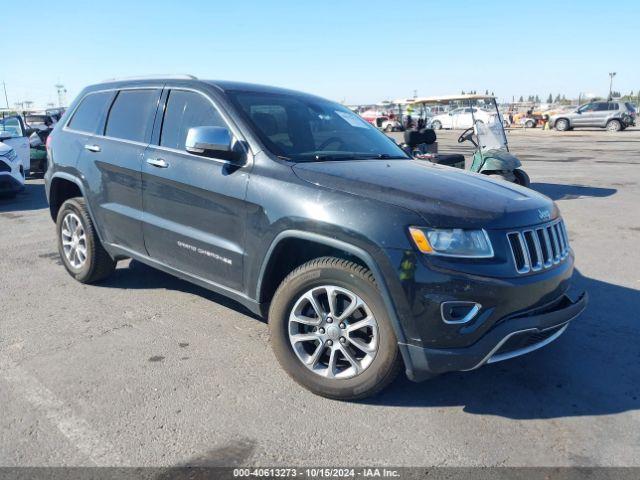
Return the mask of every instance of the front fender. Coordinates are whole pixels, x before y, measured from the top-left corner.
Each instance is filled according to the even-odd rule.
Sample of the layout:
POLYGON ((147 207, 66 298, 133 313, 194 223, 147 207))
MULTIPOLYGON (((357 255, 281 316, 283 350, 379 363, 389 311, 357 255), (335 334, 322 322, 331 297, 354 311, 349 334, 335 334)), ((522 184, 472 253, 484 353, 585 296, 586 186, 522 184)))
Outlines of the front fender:
POLYGON ((377 258, 363 248, 338 239, 307 231, 293 230, 286 230, 279 233, 270 245, 262 263, 258 277, 257 294, 256 299, 260 300, 263 279, 272 254, 279 243, 287 238, 297 238, 311 241, 340 249, 357 257, 365 263, 367 267, 373 274, 382 297, 398 342, 400 352, 404 361, 407 374, 411 379, 413 375, 413 369, 406 344, 407 340, 407 333, 401 320, 403 306, 399 306, 399 282, 393 280, 395 271, 390 270, 391 265, 385 263, 380 256, 385 254, 381 251, 377 258))
POLYGON ((509 152, 500 150, 493 150, 483 153, 484 163, 478 172, 493 171, 504 171, 502 170, 512 171, 522 166, 520 160, 515 156, 509 152))

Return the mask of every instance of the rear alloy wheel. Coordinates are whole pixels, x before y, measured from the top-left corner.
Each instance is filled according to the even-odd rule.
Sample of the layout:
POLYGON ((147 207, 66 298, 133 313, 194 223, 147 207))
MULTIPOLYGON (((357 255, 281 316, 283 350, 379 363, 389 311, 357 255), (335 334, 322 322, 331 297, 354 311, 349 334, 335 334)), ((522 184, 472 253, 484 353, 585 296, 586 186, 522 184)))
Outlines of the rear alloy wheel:
POLYGON ((308 262, 291 273, 282 283, 276 292, 269 313, 269 321, 274 352, 281 365, 294 380, 314 393, 334 399, 353 400, 373 395, 383 388, 395 378, 401 365, 396 338, 390 324, 385 307, 372 275, 366 268, 343 259, 325 257, 308 262))
POLYGON ((97 235, 83 198, 73 198, 64 202, 58 213, 56 225, 58 236, 58 250, 63 263, 69 274, 82 283, 92 283, 97 282, 109 276, 115 268, 116 262, 109 255, 103 247, 97 235))
POLYGON ((431 127, 431 128, 435 130, 439 130, 443 127, 442 126, 441 122, 436 120, 437 121, 432 122, 431 127))
POLYGON ((560 119, 556 121, 555 126, 556 130, 561 131, 567 131, 569 128, 569 124, 568 120, 564 119, 560 119))
POLYGON ((606 125, 606 129, 609 131, 617 132, 622 130, 622 123, 618 120, 613 119, 615 120, 610 120, 606 125))

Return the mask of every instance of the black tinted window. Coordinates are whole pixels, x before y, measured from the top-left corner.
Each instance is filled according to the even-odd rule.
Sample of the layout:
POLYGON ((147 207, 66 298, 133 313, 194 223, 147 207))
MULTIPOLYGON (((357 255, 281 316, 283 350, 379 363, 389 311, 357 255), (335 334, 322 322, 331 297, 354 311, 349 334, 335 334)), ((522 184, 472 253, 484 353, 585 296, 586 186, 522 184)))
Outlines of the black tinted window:
POLYGON ((598 111, 605 111, 609 110, 609 104, 605 102, 599 102, 595 104, 595 110, 598 111))
POLYGON ((185 143, 188 131, 191 127, 208 126, 227 127, 224 121, 218 112, 208 99, 197 93, 188 91, 172 90, 169 94, 167 105, 162 127, 160 146, 182 150, 185 148, 185 143))
POLYGON ((149 140, 159 95, 159 90, 143 89, 145 90, 124 90, 119 92, 110 110, 104 135, 108 136, 132 141, 145 142, 149 140))
POLYGON ((609 110, 619 110, 619 104, 617 103, 609 103, 609 110))
POLYGON ((635 112, 636 110, 633 104, 632 104, 628 102, 624 104, 628 110, 632 112, 635 112))
POLYGON ((90 133, 96 133, 99 124, 108 102, 112 97, 112 92, 101 92, 87 95, 82 101, 68 124, 69 128, 90 133))

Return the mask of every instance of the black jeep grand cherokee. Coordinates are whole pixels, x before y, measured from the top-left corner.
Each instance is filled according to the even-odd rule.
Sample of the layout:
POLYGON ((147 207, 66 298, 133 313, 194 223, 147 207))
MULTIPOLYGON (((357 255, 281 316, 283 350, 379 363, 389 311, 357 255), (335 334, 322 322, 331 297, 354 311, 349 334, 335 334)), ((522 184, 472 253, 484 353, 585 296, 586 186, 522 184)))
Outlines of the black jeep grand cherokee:
POLYGON ((480 175, 411 159, 395 143, 343 106, 311 95, 276 88, 229 82, 201 81, 189 76, 109 82, 86 88, 51 133, 46 187, 52 218, 56 221, 60 254, 69 273, 81 282, 97 282, 113 272, 117 259, 132 258, 232 298, 269 319, 273 349, 283 368, 299 383, 318 394, 339 399, 357 399, 376 393, 390 382, 403 365, 410 379, 421 380, 446 371, 468 370, 532 351, 556 339, 586 306, 586 295, 567 297, 574 261, 563 222, 553 201, 531 190, 480 175))

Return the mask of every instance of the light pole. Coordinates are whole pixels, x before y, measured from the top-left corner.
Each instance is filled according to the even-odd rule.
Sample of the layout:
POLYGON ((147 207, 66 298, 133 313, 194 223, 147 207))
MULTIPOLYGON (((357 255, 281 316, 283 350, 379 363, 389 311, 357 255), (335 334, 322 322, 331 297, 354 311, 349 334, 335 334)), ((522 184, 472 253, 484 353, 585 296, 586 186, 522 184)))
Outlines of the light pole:
POLYGON ((610 83, 609 96, 608 100, 612 100, 612 85, 613 79, 616 75, 616 72, 611 72, 609 73, 610 79, 610 83))

